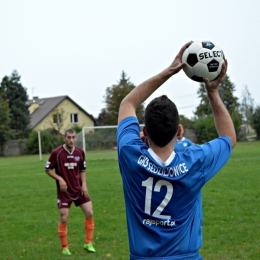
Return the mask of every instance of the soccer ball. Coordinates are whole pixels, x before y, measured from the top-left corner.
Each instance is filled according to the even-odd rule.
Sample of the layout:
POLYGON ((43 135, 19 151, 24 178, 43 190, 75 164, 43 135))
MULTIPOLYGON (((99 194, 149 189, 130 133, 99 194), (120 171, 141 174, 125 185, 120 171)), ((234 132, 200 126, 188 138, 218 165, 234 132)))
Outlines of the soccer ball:
POLYGON ((221 71, 222 65, 225 59, 223 51, 216 45, 209 41, 194 41, 184 52, 182 58, 182 62, 186 62, 187 64, 183 69, 187 76, 193 80, 199 82, 203 82, 203 78, 207 78, 211 81, 217 78, 221 71))

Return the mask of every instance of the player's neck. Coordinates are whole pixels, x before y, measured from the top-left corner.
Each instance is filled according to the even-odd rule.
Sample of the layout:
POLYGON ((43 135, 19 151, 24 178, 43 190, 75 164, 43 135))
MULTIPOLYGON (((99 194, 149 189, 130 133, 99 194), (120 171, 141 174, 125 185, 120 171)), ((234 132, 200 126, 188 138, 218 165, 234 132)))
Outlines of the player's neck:
POLYGON ((176 140, 175 137, 172 141, 165 146, 163 147, 159 147, 155 145, 151 145, 151 147, 150 147, 154 152, 162 161, 163 162, 167 161, 167 160, 171 155, 172 154, 174 145, 175 145, 176 140))
POLYGON ((75 146, 71 147, 67 146, 68 145, 64 144, 65 149, 70 152, 70 153, 74 150, 75 146))

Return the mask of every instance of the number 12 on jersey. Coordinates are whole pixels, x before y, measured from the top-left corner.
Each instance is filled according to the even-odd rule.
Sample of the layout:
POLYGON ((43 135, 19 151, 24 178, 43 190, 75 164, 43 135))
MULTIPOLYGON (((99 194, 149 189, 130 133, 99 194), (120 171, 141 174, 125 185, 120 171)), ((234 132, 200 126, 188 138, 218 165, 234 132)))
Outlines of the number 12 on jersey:
POLYGON ((164 209, 167 205, 171 199, 173 194, 173 185, 169 182, 165 180, 159 180, 154 184, 154 179, 153 177, 149 177, 148 179, 142 182, 142 187, 146 187, 145 202, 145 213, 146 213, 155 217, 161 218, 164 219, 169 219, 172 217, 169 215, 165 215, 161 214, 164 209), (151 213, 152 198, 153 192, 160 192, 161 186, 165 186, 167 191, 165 196, 162 200, 160 204, 152 214, 151 213), (154 185, 154 189, 153 191, 153 187, 154 185))

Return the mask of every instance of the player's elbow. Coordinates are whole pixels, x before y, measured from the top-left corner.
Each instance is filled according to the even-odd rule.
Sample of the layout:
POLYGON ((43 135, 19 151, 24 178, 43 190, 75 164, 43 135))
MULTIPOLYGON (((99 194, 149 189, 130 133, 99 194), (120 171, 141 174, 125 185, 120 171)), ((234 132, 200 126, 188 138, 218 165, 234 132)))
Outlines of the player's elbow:
POLYGON ((236 146, 236 142, 237 142, 236 138, 236 134, 234 133, 230 134, 226 134, 223 136, 226 136, 230 139, 232 147, 232 149, 236 146))
POLYGON ((133 105, 128 99, 124 98, 121 103, 119 108, 118 119, 118 124, 125 118, 131 116, 135 116, 135 107, 133 105))
POLYGON ((236 138, 236 134, 235 136, 230 138, 232 144, 232 148, 234 148, 235 147, 237 142, 236 138))
POLYGON ((45 173, 50 176, 50 170, 45 169, 45 173))

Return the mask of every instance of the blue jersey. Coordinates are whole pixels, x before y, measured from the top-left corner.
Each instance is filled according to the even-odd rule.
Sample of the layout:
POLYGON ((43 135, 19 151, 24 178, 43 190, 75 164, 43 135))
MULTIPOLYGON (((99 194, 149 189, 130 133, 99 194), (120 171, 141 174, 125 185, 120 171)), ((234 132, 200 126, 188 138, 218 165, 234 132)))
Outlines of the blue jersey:
POLYGON ((161 159, 139 138, 140 127, 136 117, 128 117, 120 122, 117 133, 118 159, 123 185, 127 220, 130 254, 130 260, 147 259, 157 260, 192 259, 202 259, 198 251, 202 244, 202 207, 201 188, 208 181, 223 167, 230 157, 232 149, 231 143, 229 137, 223 137, 215 139, 203 145, 193 145, 188 148, 182 153, 177 153, 173 152, 166 162, 162 162, 161 159))
POLYGON ((184 137, 180 140, 177 139, 174 149, 175 152, 183 152, 187 147, 192 145, 192 141, 184 137))

